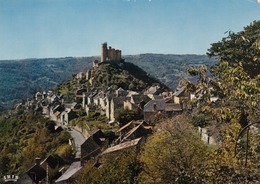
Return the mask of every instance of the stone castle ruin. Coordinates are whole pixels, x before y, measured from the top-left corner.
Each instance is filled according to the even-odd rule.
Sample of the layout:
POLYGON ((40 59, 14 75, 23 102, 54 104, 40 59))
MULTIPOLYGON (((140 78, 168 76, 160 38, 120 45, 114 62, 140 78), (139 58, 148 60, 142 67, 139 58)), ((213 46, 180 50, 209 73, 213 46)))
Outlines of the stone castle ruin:
POLYGON ((101 49, 101 62, 113 61, 117 61, 118 62, 122 60, 121 55, 122 55, 121 50, 115 49, 109 46, 110 47, 107 47, 107 43, 106 42, 102 44, 101 49))

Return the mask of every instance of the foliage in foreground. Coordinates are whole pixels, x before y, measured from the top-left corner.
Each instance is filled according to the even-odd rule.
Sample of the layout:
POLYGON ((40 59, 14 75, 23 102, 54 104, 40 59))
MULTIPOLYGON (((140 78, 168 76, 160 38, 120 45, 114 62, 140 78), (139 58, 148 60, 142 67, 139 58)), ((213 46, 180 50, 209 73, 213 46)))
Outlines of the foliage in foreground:
POLYGON ((49 154, 56 154, 65 160, 69 162, 73 154, 72 152, 68 152, 70 146, 67 141, 71 138, 68 132, 62 131, 56 132, 54 128, 53 123, 46 119, 41 116, 36 115, 29 111, 18 113, 13 111, 11 115, 7 117, 8 116, 0 115, 0 134, 1 138, 0 145, 0 175, 1 177, 8 174, 13 174, 17 175, 22 174, 32 166, 36 157, 43 159, 49 154))
MULTIPOLYGON (((125 150, 127 151, 102 156, 98 161, 102 166, 95 167, 94 161, 89 162, 83 169, 83 174, 79 177, 75 183, 163 183, 178 183, 182 184, 191 183, 239 183, 244 182, 253 183, 259 179, 259 158, 250 150, 251 156, 246 167, 241 155, 234 158, 234 143, 232 138, 239 128, 239 124, 235 125, 228 125, 224 127, 222 133, 223 138, 222 147, 217 148, 207 145, 202 142, 197 131, 193 126, 191 121, 192 119, 189 114, 184 114, 172 119, 166 119, 157 125, 155 131, 139 149, 125 150)), ((255 136, 254 142, 259 141, 255 136)), ((254 147, 252 143, 251 147, 254 147)))

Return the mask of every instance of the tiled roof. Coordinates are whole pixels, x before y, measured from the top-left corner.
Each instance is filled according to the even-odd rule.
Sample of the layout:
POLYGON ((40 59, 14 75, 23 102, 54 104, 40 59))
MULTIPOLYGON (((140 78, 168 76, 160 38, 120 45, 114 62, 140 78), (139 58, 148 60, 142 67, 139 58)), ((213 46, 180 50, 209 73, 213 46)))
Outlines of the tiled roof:
POLYGON ((134 120, 131 121, 120 128, 117 132, 119 132, 130 126, 134 123, 134 120))
POLYGON ((136 139, 122 143, 112 147, 106 149, 102 154, 102 155, 105 154, 117 151, 128 148, 135 146, 139 143, 142 138, 138 138, 136 139))
POLYGON ((140 124, 130 130, 124 137, 123 141, 128 139, 132 134, 140 128, 142 128, 143 121, 141 121, 140 124))
POLYGON ((121 87, 116 90, 117 91, 120 92, 118 91, 124 92, 125 90, 121 87))
POLYGON ((94 151, 98 149, 99 149, 99 145, 95 142, 92 136, 88 138, 81 146, 81 157, 85 157, 87 156, 94 151))
POLYGON ((49 166, 53 169, 57 166, 58 162, 58 161, 53 155, 49 155, 46 159, 41 162, 41 165, 45 163, 45 161, 48 165, 49 166))
POLYGON ((81 166, 81 162, 79 161, 77 162, 73 162, 65 173, 56 180, 55 183, 64 183, 62 182, 66 181, 74 175, 82 168, 81 166))
POLYGON ((165 110, 166 106, 165 100, 163 99, 158 99, 154 100, 150 100, 144 107, 144 112, 151 112, 156 110, 157 111, 161 111, 165 110), (155 107, 156 109, 153 108, 155 107))
POLYGON ((95 91, 91 93, 88 97, 90 98, 94 98, 98 93, 99 92, 95 91))
POLYGON ((165 111, 182 111, 182 106, 179 104, 170 103, 166 103, 166 106, 165 111))
POLYGON ((145 101, 143 102, 147 102, 151 99, 146 95, 132 95, 131 98, 133 100, 134 104, 140 104, 140 102, 145 101))
POLYGON ((176 91, 175 92, 173 95, 178 97, 180 95, 185 91, 186 87, 182 87, 180 88, 176 91))
POLYGON ((57 110, 54 114, 55 117, 56 115, 56 117, 60 115, 62 113, 58 111, 57 110))
POLYGON ((146 92, 151 94, 155 94, 160 88, 160 86, 156 85, 154 86, 152 86, 149 88, 148 89, 146 92))
POLYGON ((46 171, 39 165, 36 164, 32 167, 26 172, 31 179, 36 183, 37 183, 46 177, 46 171))
POLYGON ((124 103, 124 101, 129 100, 130 100, 130 97, 115 97, 112 99, 114 104, 115 109, 122 107, 123 107, 124 103))

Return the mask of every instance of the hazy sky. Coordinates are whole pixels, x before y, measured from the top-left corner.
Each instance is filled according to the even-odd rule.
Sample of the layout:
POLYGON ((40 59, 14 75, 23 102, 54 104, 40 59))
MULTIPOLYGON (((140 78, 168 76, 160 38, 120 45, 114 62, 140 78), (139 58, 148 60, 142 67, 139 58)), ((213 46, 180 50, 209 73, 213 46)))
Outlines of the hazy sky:
POLYGON ((106 42, 110 45, 115 48, 121 49, 124 54, 156 53, 171 54, 205 54, 211 43, 219 41, 226 35, 223 33, 230 30, 235 32, 240 31, 254 20, 260 20, 260 0, 0 0, 0 59, 42 58, 47 57, 86 56, 99 55, 101 43, 106 42))

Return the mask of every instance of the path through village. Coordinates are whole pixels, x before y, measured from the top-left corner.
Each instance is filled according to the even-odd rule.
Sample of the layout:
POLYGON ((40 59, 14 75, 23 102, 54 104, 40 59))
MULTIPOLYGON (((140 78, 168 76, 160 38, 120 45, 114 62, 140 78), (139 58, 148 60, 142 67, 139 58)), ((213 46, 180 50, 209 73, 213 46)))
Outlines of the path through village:
POLYGON ((86 140, 84 136, 79 132, 73 129, 68 128, 65 126, 62 127, 69 132, 71 136, 74 140, 75 147, 76 151, 75 160, 70 166, 63 174, 62 176, 55 181, 55 183, 64 183, 62 182, 66 181, 75 173, 82 168, 80 159, 81 157, 81 146, 84 142, 86 140))

